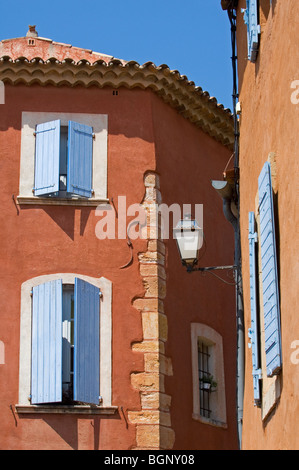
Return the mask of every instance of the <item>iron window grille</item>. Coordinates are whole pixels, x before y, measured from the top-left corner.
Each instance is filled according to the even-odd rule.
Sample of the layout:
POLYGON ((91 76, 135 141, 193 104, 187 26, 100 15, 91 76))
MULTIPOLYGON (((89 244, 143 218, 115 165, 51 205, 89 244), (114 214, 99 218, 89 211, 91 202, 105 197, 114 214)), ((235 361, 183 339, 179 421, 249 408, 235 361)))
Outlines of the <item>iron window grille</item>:
POLYGON ((211 356, 210 351, 210 347, 202 341, 199 341, 198 346, 198 363, 199 383, 200 405, 200 415, 209 419, 212 411, 210 408, 210 388, 205 388, 205 382, 206 378, 212 378, 212 375, 210 371, 210 358, 211 356))

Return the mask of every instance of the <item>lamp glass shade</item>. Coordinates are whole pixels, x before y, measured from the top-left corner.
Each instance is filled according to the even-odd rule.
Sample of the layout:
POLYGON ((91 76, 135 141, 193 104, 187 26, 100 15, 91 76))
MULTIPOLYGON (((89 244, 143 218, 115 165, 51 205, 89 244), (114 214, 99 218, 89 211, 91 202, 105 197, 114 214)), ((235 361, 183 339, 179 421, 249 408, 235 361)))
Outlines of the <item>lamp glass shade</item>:
POLYGON ((189 218, 185 218, 184 220, 179 221, 177 225, 173 230, 173 235, 176 240, 179 252, 183 263, 186 264, 195 264, 198 259, 198 253, 203 243, 203 230, 198 225, 196 221, 189 218))

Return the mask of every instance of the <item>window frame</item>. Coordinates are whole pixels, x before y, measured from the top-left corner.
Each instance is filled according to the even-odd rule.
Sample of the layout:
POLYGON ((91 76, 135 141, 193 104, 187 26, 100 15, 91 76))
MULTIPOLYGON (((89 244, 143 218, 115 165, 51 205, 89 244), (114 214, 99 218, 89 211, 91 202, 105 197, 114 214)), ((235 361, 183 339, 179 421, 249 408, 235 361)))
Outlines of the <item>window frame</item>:
POLYGON ((19 402, 16 406, 17 412, 30 413, 34 412, 59 413, 72 412, 94 413, 103 411, 107 413, 114 413, 117 408, 112 406, 112 282, 103 277, 99 278, 95 278, 74 273, 58 273, 56 274, 39 276, 28 280, 23 283, 21 287, 21 310, 20 333, 19 383, 19 402), (76 277, 88 282, 99 288, 101 292, 100 339, 100 392, 102 400, 100 406, 80 405, 65 405, 61 404, 51 405, 30 405, 31 381, 31 341, 32 319, 32 288, 40 284, 53 280, 62 279, 62 285, 73 285, 76 277))
POLYGON ((200 323, 191 323, 192 378, 193 388, 193 411, 192 418, 206 424, 220 427, 227 428, 226 399, 225 389, 224 368, 223 345, 222 336, 215 330, 207 325, 200 323), (202 416, 201 411, 200 399, 199 380, 198 344, 200 340, 209 347, 211 356, 210 359, 210 373, 214 378, 217 383, 217 387, 215 391, 211 392, 210 402, 211 410, 210 418, 202 416))
POLYGON ((108 140, 108 115, 102 114, 66 113, 44 112, 31 112, 23 111, 22 116, 21 143, 20 174, 19 193, 17 199, 19 204, 40 204, 63 205, 97 205, 102 202, 108 202, 107 193, 107 162, 108 140), (35 196, 33 192, 34 185, 35 165, 35 136, 34 136, 36 125, 56 120, 61 120, 61 127, 66 127, 70 121, 78 122, 89 126, 93 128, 94 137, 93 141, 92 188, 94 192, 91 198, 82 197, 74 195, 67 197, 60 195, 56 197, 39 196, 35 196))

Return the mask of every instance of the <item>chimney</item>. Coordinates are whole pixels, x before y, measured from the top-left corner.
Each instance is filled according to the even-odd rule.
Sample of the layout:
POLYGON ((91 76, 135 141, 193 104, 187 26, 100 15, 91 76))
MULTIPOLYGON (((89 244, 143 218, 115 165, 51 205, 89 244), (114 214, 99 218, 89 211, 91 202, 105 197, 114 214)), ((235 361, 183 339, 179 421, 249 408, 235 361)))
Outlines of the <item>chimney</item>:
POLYGON ((29 25, 29 29, 26 35, 26 37, 38 37, 38 34, 35 28, 36 28, 36 25, 30 26, 32 25, 29 25))

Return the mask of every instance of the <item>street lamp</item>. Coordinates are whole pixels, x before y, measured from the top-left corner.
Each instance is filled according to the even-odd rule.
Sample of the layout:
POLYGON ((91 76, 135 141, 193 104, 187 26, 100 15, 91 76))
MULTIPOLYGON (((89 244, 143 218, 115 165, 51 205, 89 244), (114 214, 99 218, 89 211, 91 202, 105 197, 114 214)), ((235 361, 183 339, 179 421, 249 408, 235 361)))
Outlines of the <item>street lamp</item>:
POLYGON ((195 267, 198 261, 199 255, 199 251, 202 247, 203 243, 203 229, 198 225, 196 220, 192 220, 190 214, 188 214, 181 220, 177 224, 173 231, 173 235, 176 240, 178 249, 183 266, 187 267, 187 272, 200 271, 208 271, 217 270, 234 269, 237 267, 233 265, 225 266, 201 267, 195 267))
POLYGON ((192 271, 194 266, 198 260, 198 254, 203 244, 203 230, 198 225, 196 221, 191 219, 191 215, 189 214, 184 217, 184 219, 179 221, 175 228, 173 230, 173 235, 176 240, 178 249, 180 254, 183 265, 187 267, 187 271, 192 271))

